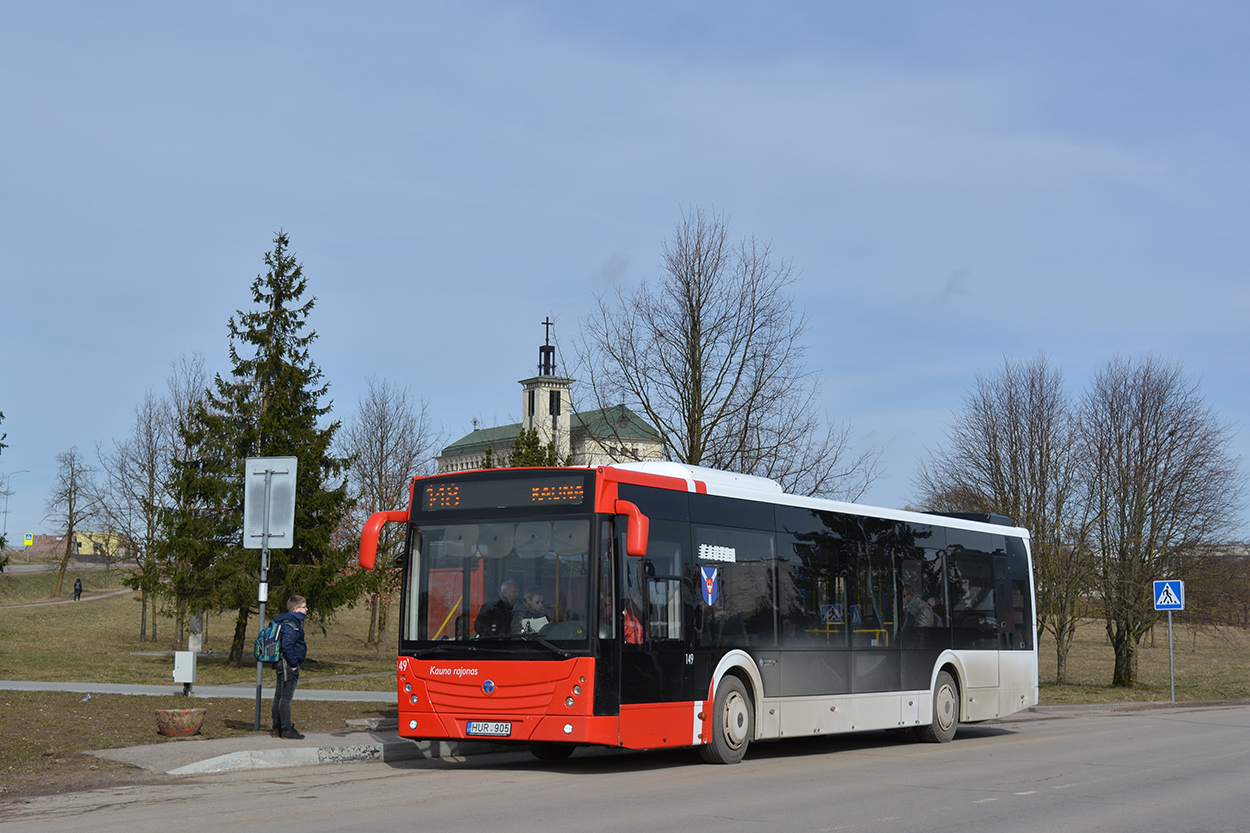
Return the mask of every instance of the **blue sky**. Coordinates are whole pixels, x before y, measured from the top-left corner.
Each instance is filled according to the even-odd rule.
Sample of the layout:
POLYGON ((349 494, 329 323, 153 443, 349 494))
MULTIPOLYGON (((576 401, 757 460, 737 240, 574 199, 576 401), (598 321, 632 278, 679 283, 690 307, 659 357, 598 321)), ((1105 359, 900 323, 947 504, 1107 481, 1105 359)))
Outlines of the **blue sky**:
POLYGON ((0 477, 12 472, 8 536, 52 531, 43 520, 59 453, 75 445, 88 456, 129 431, 145 390, 161 391, 173 360, 202 352, 212 372, 228 370, 226 320, 243 307, 277 229, 286 230, 316 297, 314 357, 329 381, 337 417, 348 419, 370 374, 412 388, 452 440, 484 422, 518 420, 520 380, 533 373, 547 315, 564 350, 600 291, 657 277, 660 246, 688 205, 726 213, 732 233, 769 239, 800 275, 795 297, 812 319, 807 342, 831 418, 849 421, 859 444, 882 448, 885 472, 865 500, 894 507, 912 500, 915 465, 937 443, 977 372, 1045 352, 1077 391, 1112 354, 1154 354, 1183 364, 1223 420, 1238 427, 1234 453, 1249 458, 1250 236, 1250 97, 1250 8, 1242 4, 698 3, 2 3, 0 8, 0 277, 4 347, 0 363, 0 406, 10 447, 0 455, 0 477))

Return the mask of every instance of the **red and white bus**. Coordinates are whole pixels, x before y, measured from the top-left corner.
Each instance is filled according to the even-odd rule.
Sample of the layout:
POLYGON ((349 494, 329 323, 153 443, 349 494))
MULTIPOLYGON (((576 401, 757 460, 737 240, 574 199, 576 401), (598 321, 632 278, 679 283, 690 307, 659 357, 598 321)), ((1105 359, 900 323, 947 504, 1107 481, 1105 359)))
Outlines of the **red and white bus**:
POLYGON ((997 516, 948 516, 873 508, 787 494, 771 480, 657 461, 592 468, 499 469, 415 478, 409 510, 373 514, 362 534, 360 564, 373 568, 380 528, 387 522, 406 523, 398 664, 400 734, 419 739, 486 739, 527 745, 540 759, 565 758, 578 744, 643 749, 696 745, 707 762, 737 763, 752 741, 866 730, 905 730, 927 741, 950 741, 958 724, 1002 717, 1038 702, 1035 602, 1028 533, 997 516))

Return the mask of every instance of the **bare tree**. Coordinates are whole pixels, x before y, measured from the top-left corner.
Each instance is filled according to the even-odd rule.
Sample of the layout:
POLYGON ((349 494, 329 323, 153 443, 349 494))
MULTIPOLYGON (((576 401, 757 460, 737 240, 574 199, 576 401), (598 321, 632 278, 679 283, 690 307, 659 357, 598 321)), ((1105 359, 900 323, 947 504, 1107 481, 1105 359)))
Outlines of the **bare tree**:
MULTIPOLYGON (((7 541, 4 534, 0 534, 0 573, 8 563, 8 556, 6 555, 7 541)), ((7 498, 10 493, 7 489, 8 483, 6 479, 5 490, 0 495, 6 498, 5 523, 5 527, 7 532, 7 498)), ((7 446, 3 441, 8 435, 4 433, 0 433, 0 454, 7 446)), ((4 421, 4 414, 0 411, 0 422, 4 421)))
MULTIPOLYGON (((358 411, 340 433, 340 455, 350 459, 349 486, 356 505, 348 521, 357 541, 362 525, 370 513, 400 508, 406 505, 410 480, 413 476, 432 472, 432 459, 443 438, 432 428, 426 401, 413 402, 407 388, 399 389, 384 380, 369 378, 365 395, 359 400, 358 411)), ((369 644, 378 644, 387 629, 387 603, 398 587, 399 570, 379 569, 370 574, 368 591, 371 607, 369 644)), ((379 543, 379 553, 395 552, 402 543, 402 529, 388 524, 379 543)))
POLYGON ((1083 400, 1080 419, 1097 550, 1096 595, 1115 654, 1113 686, 1133 686, 1137 678, 1137 648, 1156 620, 1151 590, 1153 580, 1186 578, 1195 569, 1195 558, 1204 549, 1224 541, 1234 528, 1245 485, 1236 461, 1229 452, 1232 432, 1205 404, 1196 383, 1186 377, 1179 366, 1152 358, 1126 359, 1117 357, 1109 361, 1096 377, 1083 400))
POLYGON ((579 363, 589 373, 591 393, 600 409, 622 403, 638 410, 658 429, 667 459, 771 477, 791 491, 854 499, 861 495, 878 473, 879 453, 874 450, 857 455, 851 449, 849 429, 844 425, 827 424, 818 406, 819 384, 806 366, 802 338, 809 322, 795 307, 790 291, 795 279, 791 264, 754 236, 732 244, 724 217, 694 209, 684 214, 662 249, 662 276, 654 288, 645 282, 634 291, 599 296, 598 310, 585 321, 578 347, 579 363))
POLYGON ((1077 623, 1080 599, 1092 580, 1087 520, 1081 487, 1076 427, 1061 373, 1040 356, 1026 362, 1005 361, 995 374, 979 374, 947 433, 946 446, 938 448, 920 468, 916 480, 923 504, 935 511, 991 512, 1006 515, 1030 530, 1038 598, 1038 626, 1056 636, 1057 683, 1066 682, 1066 661, 1077 623))
POLYGON ((159 399, 150 391, 135 409, 135 421, 129 436, 114 443, 111 450, 100 449, 99 454, 104 477, 101 510, 106 523, 130 544, 138 566, 133 586, 142 591, 140 641, 147 641, 149 602, 152 614, 152 639, 156 638, 155 599, 160 589, 162 568, 156 547, 161 535, 161 511, 170 505, 174 461, 180 458, 181 443, 177 423, 187 415, 208 383, 202 355, 197 354, 174 363, 167 381, 167 394, 159 399))
POLYGON ((58 573, 54 596, 60 595, 69 561, 77 552, 76 533, 83 524, 97 516, 100 508, 100 500, 94 479, 95 469, 87 466, 76 446, 56 456, 58 470, 53 490, 46 504, 47 514, 45 520, 51 521, 57 529, 64 531, 65 549, 58 573))
POLYGON ((1185 582, 1185 609, 1177 615, 1179 620, 1190 627, 1195 639, 1199 632, 1218 633, 1226 628, 1250 629, 1250 546, 1236 544, 1228 544, 1218 547, 1200 549, 1195 562, 1195 570, 1185 582))

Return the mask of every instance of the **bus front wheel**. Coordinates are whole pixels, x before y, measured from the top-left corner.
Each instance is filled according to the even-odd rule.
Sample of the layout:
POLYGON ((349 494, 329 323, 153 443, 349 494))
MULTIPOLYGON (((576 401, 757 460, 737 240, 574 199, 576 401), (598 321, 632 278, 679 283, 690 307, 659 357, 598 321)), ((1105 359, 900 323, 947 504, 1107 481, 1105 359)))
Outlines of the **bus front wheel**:
POLYGON ((571 756, 575 748, 574 744, 544 743, 535 743, 530 746, 531 754, 539 760, 548 761, 561 761, 565 760, 571 756))
POLYGON ((712 715, 710 741, 699 747, 702 759, 707 763, 732 764, 742 760, 754 733, 754 716, 752 702, 743 683, 736 677, 728 675, 723 678, 715 696, 712 715))
POLYGON ((937 675, 933 697, 933 717, 930 725, 917 727, 916 732, 919 739, 924 742, 935 743, 946 743, 953 739, 957 728, 960 704, 960 696, 958 686, 953 677, 946 671, 942 671, 937 675))

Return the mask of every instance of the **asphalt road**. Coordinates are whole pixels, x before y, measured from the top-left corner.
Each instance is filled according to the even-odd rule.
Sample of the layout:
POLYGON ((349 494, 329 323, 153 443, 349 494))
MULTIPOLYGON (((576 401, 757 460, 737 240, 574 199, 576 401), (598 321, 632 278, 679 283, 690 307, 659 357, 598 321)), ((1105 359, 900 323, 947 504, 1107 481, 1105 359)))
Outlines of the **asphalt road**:
POLYGON ((644 753, 581 750, 565 763, 543 764, 522 753, 480 756, 460 761, 415 761, 198 776, 169 785, 132 787, 0 803, 0 829, 6 831, 67 831, 274 830, 318 831, 415 829, 461 833, 627 831, 853 831, 857 833, 942 833, 946 831, 1097 831, 1101 833, 1250 832, 1250 705, 1058 711, 994 725, 963 727, 950 745, 928 745, 897 741, 883 733, 756 744, 744 762, 735 766, 701 765, 691 751, 644 753))

